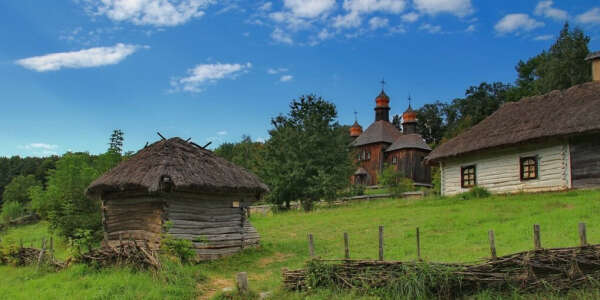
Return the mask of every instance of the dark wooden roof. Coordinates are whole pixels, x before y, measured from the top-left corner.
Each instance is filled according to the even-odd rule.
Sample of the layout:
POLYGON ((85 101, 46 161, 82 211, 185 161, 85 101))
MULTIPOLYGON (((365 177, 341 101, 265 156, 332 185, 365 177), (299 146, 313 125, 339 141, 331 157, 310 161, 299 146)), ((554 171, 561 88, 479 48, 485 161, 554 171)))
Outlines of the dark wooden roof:
POLYGON ((593 52, 589 54, 588 55, 585 59, 586 61, 589 60, 600 58, 600 51, 595 51, 597 52, 593 52))
POLYGON ((121 163, 90 184, 86 192, 88 195, 99 194, 106 192, 124 191, 131 190, 152 193, 161 190, 160 185, 164 177, 169 177, 172 184, 173 190, 195 192, 251 192, 262 193, 268 191, 268 187, 255 175, 245 169, 217 156, 210 151, 194 145, 179 138, 173 138, 166 140, 161 140, 139 151, 134 155, 121 163))
POLYGON ((522 99, 520 102, 507 103, 490 116, 462 134, 444 143, 431 152, 426 161, 433 162, 447 158, 485 149, 510 145, 551 137, 559 137, 600 131, 600 82, 589 82, 575 86, 563 91, 553 91, 547 94, 522 99))
POLYGON ((417 134, 407 134, 399 136, 393 144, 386 149, 386 153, 387 152, 403 149, 420 149, 428 151, 431 151, 431 149, 427 143, 424 140, 421 135, 417 134))
POLYGON ((396 139, 402 135, 400 131, 393 125, 389 122, 382 120, 373 123, 357 138, 353 141, 352 146, 360 146, 375 143, 379 143, 383 142, 385 143, 392 144, 396 139))

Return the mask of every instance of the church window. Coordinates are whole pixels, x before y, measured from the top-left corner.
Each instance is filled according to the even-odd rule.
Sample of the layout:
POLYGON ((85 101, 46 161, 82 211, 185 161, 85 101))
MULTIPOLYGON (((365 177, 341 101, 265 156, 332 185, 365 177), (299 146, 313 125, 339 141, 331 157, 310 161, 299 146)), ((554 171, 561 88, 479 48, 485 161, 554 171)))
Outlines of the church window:
POLYGON ((461 185, 463 188, 467 188, 472 187, 476 185, 476 169, 475 165, 470 165, 472 166, 461 167, 461 185))
POLYGON ((398 164, 398 158, 397 156, 393 156, 392 159, 392 164, 394 164, 394 165, 398 164))

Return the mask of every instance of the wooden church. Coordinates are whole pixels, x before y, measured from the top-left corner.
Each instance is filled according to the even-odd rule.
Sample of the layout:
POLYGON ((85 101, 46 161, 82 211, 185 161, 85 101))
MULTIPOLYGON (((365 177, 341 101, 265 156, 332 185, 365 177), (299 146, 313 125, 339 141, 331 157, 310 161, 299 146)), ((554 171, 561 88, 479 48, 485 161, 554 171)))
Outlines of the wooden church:
POLYGON ((431 168, 423 163, 424 159, 432 150, 417 131, 417 113, 411 107, 410 102, 407 110, 402 115, 402 128, 398 128, 389 121, 390 99, 383 89, 375 99, 375 120, 364 132, 356 120, 350 129, 350 134, 354 139, 351 145, 355 150, 355 162, 358 167, 351 179, 353 184, 360 184, 369 186, 378 185, 378 176, 387 165, 391 165, 397 170, 402 172, 407 177, 411 179, 418 185, 431 185, 431 168))

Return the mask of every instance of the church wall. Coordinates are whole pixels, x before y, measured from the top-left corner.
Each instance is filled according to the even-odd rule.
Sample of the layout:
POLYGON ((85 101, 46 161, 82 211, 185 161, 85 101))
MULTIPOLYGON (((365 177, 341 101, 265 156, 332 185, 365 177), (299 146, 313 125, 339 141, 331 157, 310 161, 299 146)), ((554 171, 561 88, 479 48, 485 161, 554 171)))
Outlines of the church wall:
POLYGON ((395 151, 387 152, 385 162, 386 165, 393 165, 396 171, 402 171, 406 177, 411 178, 414 182, 431 184, 431 168, 423 163, 424 158, 428 155, 429 152, 417 149, 401 149, 395 151), (394 164, 394 157, 397 157, 397 163, 394 164))
POLYGON ((362 146, 356 148, 357 150, 355 154, 355 160, 358 166, 364 168, 369 174, 369 178, 368 185, 374 185, 378 184, 377 178, 382 166, 384 161, 383 148, 389 145, 385 143, 378 143, 376 144, 370 144, 362 146), (357 161, 358 156, 363 154, 363 152, 370 153, 370 159, 366 159, 357 161))

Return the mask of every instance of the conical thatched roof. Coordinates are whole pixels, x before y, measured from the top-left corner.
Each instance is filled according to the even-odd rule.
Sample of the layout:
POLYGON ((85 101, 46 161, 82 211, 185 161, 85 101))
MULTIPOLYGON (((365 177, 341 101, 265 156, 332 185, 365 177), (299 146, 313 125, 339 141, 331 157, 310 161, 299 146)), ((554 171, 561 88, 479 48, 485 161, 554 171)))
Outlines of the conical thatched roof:
POLYGON ((216 155, 210 151, 199 147, 176 137, 156 142, 140 151, 118 165, 90 184, 87 190, 87 195, 100 194, 107 192, 124 191, 133 190, 138 191, 157 192, 161 190, 161 182, 166 177, 170 178, 171 190, 194 192, 251 192, 262 193, 268 191, 268 187, 254 174, 216 155))

